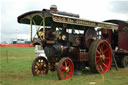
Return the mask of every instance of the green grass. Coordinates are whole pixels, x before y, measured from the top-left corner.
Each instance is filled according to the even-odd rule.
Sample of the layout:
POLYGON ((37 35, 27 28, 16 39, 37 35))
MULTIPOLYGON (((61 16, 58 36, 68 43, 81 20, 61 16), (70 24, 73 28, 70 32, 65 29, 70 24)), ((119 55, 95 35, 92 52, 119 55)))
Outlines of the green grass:
POLYGON ((19 57, 30 57, 35 56, 34 52, 34 48, 33 47, 29 48, 25 47, 0 47, 0 57, 3 58, 7 56, 8 54, 10 58, 11 56, 11 58, 14 57, 18 58, 19 57))
POLYGON ((119 71, 116 71, 114 67, 113 69, 108 72, 102 75, 100 74, 94 74, 89 71, 91 70, 83 70, 81 75, 72 75, 74 76, 70 79, 66 80, 58 80, 57 74, 55 70, 55 72, 51 72, 49 71, 48 75, 45 75, 41 77, 34 77, 32 76, 31 67, 33 60, 35 59, 34 48, 25 48, 19 47, 21 48, 16 47, 12 48, 13 47, 0 47, 0 52, 1 50, 0 57, 0 85, 91 85, 90 82, 96 82, 96 85, 128 85, 128 68, 122 69, 120 67, 119 71), (7 59, 7 54, 8 56, 8 62, 7 59))

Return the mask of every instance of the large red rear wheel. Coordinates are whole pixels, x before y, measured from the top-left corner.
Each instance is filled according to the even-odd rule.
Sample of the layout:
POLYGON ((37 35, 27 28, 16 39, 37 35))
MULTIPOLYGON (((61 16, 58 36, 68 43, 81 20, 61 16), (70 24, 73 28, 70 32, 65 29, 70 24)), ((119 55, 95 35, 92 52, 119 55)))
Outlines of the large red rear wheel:
POLYGON ((91 71, 95 73, 103 73, 108 72, 111 66, 112 60, 112 54, 111 47, 107 41, 105 40, 97 40, 95 41, 91 44, 91 45, 89 49, 89 63, 91 71))
POLYGON ((38 57, 33 61, 32 66, 32 74, 35 76, 40 76, 44 74, 47 74, 48 72, 48 62, 46 58, 42 57, 38 57))
POLYGON ((72 60, 69 58, 63 58, 59 61, 57 69, 57 74, 60 80, 63 80, 71 78, 73 74, 74 70, 74 66, 72 60))

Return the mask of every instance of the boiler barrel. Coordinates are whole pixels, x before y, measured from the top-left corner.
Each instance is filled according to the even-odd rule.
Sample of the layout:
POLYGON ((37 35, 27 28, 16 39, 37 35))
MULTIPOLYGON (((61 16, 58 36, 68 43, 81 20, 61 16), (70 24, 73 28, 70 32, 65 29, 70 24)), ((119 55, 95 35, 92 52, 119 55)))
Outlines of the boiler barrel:
POLYGON ((50 46, 46 46, 44 49, 45 53, 48 58, 53 57, 62 57, 70 55, 73 53, 78 53, 79 51, 79 49, 77 48, 65 46, 59 45, 52 45, 50 46))

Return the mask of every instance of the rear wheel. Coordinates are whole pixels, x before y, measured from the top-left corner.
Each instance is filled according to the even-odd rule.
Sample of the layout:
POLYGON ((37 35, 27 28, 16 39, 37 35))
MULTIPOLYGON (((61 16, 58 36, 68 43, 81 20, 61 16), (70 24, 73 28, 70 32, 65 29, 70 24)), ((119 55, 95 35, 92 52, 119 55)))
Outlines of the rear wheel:
POLYGON ((124 68, 128 67, 128 56, 124 56, 121 61, 121 66, 124 68))
POLYGON ((95 73, 104 73, 108 71, 109 71, 110 67, 111 67, 112 59, 112 54, 111 47, 107 41, 105 40, 97 40, 95 41, 91 44, 91 45, 89 49, 89 63, 91 71, 95 73))
POLYGON ((74 70, 74 68, 72 60, 69 58, 63 58, 59 61, 57 69, 57 74, 59 79, 62 80, 68 79, 72 77, 74 70))
POLYGON ((32 74, 35 76, 40 76, 44 74, 47 74, 48 72, 48 62, 46 58, 42 57, 38 57, 33 61, 32 66, 32 74))

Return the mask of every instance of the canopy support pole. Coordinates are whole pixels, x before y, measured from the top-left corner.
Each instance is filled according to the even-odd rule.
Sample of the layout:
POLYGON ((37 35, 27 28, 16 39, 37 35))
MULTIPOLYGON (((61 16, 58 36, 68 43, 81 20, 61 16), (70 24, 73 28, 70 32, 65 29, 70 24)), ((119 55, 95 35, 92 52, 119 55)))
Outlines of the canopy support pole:
POLYGON ((43 40, 45 40, 45 18, 43 18, 43 40))
MULTIPOLYGON (((42 23, 43 23, 43 19, 40 24, 40 27, 36 28, 37 29, 35 34, 33 38, 34 39, 37 33, 38 33, 42 23)), ((39 35, 41 39, 42 39, 41 35, 39 35)), ((33 21, 36 26, 34 19, 33 21)))
POLYGON ((30 39, 32 42, 32 19, 30 19, 30 39))

